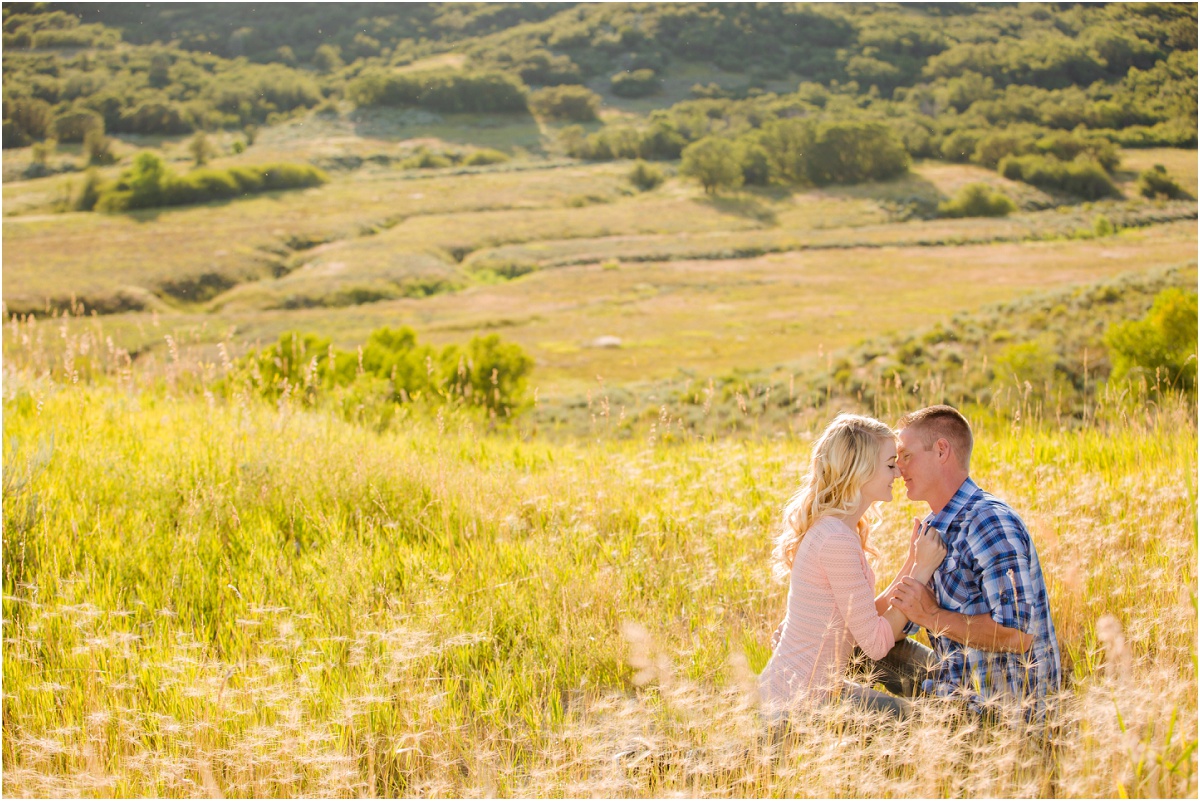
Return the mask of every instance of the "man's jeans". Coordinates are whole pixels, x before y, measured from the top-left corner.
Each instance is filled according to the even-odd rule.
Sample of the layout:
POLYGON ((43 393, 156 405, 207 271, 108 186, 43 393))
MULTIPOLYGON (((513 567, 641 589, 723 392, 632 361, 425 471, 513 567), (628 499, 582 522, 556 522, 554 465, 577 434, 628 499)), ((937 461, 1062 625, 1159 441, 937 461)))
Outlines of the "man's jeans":
POLYGON ((897 642, 885 657, 880 660, 871 660, 856 647, 850 662, 851 677, 866 686, 846 682, 845 693, 857 702, 871 709, 890 712, 906 718, 909 713, 909 705, 904 699, 914 698, 922 693, 922 683, 936 667, 938 659, 932 650, 909 637, 897 642), (881 684, 891 695, 870 689, 875 682, 881 684))

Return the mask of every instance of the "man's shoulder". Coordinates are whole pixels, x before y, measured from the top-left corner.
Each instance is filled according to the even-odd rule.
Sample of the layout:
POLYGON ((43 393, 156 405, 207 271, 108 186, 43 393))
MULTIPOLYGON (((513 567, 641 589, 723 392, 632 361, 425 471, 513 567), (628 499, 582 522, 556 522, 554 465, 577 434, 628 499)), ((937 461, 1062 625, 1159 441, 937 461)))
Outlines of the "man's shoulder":
POLYGON ((1007 502, 981 489, 967 500, 963 507, 964 516, 970 521, 991 518, 1011 519, 1024 523, 1019 515, 1007 502))
POLYGON ((1026 525, 1018 513, 1006 502, 984 491, 980 491, 971 498, 963 508, 962 521, 969 535, 981 538, 989 539, 998 537, 1027 539, 1029 535, 1026 525))

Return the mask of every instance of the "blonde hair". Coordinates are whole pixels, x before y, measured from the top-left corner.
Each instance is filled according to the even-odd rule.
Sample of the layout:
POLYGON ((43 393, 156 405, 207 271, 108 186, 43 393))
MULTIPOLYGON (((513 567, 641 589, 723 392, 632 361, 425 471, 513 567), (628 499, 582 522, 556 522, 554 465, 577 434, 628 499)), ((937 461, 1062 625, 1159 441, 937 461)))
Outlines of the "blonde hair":
MULTIPOLYGON (((880 421, 862 415, 840 414, 829 425, 814 445, 809 470, 796 493, 790 498, 783 511, 782 529, 776 538, 774 551, 776 576, 785 579, 789 576, 799 547, 809 529, 823 516, 851 512, 861 500, 862 485, 872 477, 877 467, 882 443, 895 437, 893 430, 880 421)), ((872 525, 864 518, 857 522, 857 531, 865 552, 875 554, 867 544, 872 525)))

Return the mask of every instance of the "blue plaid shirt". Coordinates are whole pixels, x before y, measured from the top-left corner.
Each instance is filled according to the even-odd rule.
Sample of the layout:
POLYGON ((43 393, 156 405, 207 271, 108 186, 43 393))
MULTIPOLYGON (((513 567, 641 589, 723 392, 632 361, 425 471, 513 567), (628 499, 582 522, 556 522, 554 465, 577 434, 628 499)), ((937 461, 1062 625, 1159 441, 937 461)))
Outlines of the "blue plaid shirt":
POLYGON ((966 646, 926 630, 940 665, 923 684, 922 691, 941 696, 965 697, 972 703, 1005 695, 1018 699, 1034 698, 1038 708, 1047 693, 1060 689, 1060 656, 1046 589, 1036 550, 1024 522, 1007 504, 984 492, 968 477, 944 509, 926 519, 942 534, 948 555, 933 575, 931 583, 940 608, 966 615, 988 615, 999 624, 1034 636, 1030 650, 1024 654, 992 652, 966 646))

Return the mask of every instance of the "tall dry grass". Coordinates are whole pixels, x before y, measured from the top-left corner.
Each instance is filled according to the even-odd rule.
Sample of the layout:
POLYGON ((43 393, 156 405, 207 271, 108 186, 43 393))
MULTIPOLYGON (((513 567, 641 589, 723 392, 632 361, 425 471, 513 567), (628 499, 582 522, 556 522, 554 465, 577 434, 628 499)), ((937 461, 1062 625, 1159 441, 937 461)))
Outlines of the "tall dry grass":
MULTIPOLYGON (((526 441, 452 408, 379 434, 334 415, 215 392, 225 360, 173 339, 166 362, 144 364, 108 345, 103 327, 11 320, 5 329, 4 419, 3 792, 11 796, 149 795, 172 796, 671 796, 1194 796, 1196 792, 1196 431, 1194 402, 1165 396, 1152 405, 1113 398, 1084 431, 1060 431, 1047 419, 981 423, 974 476, 1024 514, 1042 556, 1068 681, 1051 726, 978 722, 931 701, 905 726, 837 708, 798 721, 789 736, 773 740, 755 715, 753 686, 787 589, 769 579, 770 535, 808 449, 807 436, 707 442, 666 435, 659 421, 630 440, 526 441)), ((877 572, 885 581, 902 560, 907 518, 920 507, 901 499, 883 508, 877 572)))

